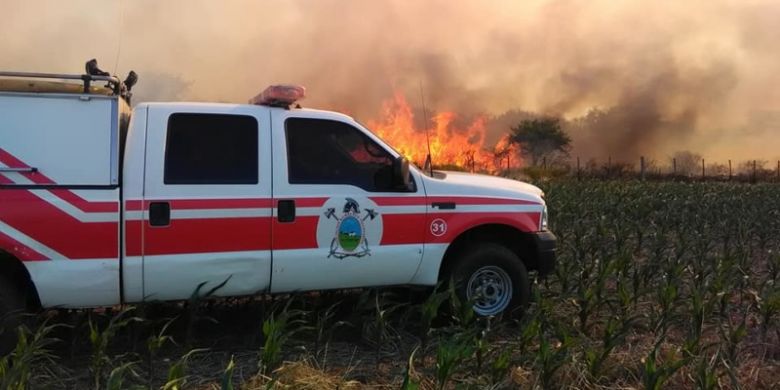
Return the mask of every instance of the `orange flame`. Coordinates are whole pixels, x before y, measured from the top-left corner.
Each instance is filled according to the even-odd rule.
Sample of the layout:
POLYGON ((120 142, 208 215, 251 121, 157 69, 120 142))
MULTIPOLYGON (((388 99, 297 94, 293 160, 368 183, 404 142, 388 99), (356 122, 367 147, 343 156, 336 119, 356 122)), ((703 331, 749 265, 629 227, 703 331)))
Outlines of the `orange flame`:
MULTIPOLYGON (((504 136, 494 147, 485 147, 484 142, 486 131, 486 120, 483 116, 477 118, 465 128, 458 128, 453 124, 456 114, 452 112, 439 112, 433 118, 433 127, 428 129, 430 140, 430 152, 435 166, 449 168, 458 167, 469 171, 495 173, 520 166, 521 162, 516 145, 509 142, 509 136, 504 136)), ((368 127, 411 161, 422 166, 428 153, 426 134, 425 130, 416 128, 412 110, 402 93, 396 92, 394 98, 384 102, 380 120, 368 120, 368 127)))

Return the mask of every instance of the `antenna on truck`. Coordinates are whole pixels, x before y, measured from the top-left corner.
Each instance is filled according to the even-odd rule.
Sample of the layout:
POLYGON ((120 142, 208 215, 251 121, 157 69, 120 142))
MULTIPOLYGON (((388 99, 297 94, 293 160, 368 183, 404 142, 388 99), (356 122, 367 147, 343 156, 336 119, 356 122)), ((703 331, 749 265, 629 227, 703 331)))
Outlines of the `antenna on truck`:
POLYGON ((431 152, 430 141, 428 126, 427 115, 427 109, 425 104, 422 81, 421 80, 419 84, 420 90, 421 100, 423 109, 424 127, 426 137, 427 149, 427 154, 423 169, 425 171, 429 171, 431 177, 433 174, 432 156, 431 152))

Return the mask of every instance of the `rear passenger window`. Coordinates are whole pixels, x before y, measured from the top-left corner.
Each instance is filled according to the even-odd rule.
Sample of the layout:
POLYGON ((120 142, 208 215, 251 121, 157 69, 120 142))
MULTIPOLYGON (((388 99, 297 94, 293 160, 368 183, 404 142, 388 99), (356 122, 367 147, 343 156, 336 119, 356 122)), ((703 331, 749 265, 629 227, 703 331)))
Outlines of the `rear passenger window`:
POLYGON ((258 123, 254 117, 242 115, 186 113, 175 113, 169 117, 165 153, 164 184, 258 184, 258 123))

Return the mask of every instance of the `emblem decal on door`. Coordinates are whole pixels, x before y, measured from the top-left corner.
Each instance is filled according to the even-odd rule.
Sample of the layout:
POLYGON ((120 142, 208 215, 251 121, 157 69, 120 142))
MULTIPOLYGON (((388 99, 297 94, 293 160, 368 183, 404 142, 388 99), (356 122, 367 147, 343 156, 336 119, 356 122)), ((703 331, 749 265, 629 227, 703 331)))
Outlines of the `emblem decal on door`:
POLYGON ((361 211, 359 203, 351 198, 346 198, 346 202, 343 207, 340 215, 337 215, 336 208, 328 208, 324 215, 328 219, 335 219, 337 223, 334 236, 330 245, 330 251, 328 257, 334 257, 340 259, 348 257, 356 257, 371 256, 371 251, 366 236, 366 230, 365 221, 373 221, 379 214, 379 213, 373 209, 366 208, 361 211))

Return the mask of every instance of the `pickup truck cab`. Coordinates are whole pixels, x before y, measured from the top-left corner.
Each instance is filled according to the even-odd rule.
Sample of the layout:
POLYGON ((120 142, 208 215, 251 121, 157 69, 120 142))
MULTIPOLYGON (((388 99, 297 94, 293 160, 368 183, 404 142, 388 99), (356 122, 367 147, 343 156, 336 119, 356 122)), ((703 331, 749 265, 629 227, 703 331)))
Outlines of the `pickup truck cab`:
POLYGON ((546 209, 541 190, 531 185, 503 178, 454 172, 428 173, 408 164, 405 158, 354 119, 341 113, 292 107, 303 89, 277 85, 253 100, 254 104, 140 103, 131 110, 124 85, 112 76, 31 74, 0 72, 0 311, 42 308, 85 308, 155 300, 186 300, 201 283, 204 291, 225 282, 215 294, 225 296, 398 285, 434 286, 441 280, 456 279, 462 298, 473 300, 476 313, 489 316, 525 306, 529 298, 529 270, 544 274, 554 268, 555 236, 546 229, 546 209), (42 81, 48 78, 81 80, 76 83, 42 81), (108 81, 107 89, 93 87, 96 81, 108 81))

